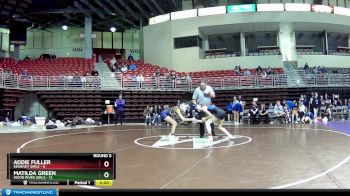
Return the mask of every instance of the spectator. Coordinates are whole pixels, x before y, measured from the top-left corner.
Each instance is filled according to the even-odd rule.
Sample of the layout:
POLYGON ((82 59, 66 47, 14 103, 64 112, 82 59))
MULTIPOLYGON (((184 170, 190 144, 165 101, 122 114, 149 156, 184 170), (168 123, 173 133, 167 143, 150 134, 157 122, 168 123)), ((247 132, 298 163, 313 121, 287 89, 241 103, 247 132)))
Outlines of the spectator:
POLYGON ((128 69, 132 71, 137 69, 137 67, 135 63, 133 63, 128 67, 130 68, 128 69))
POLYGON ((143 81, 145 81, 143 76, 141 75, 143 74, 139 74, 136 78, 136 80, 139 84, 140 89, 141 88, 143 83, 145 82, 143 81))
POLYGON ((252 107, 249 111, 250 117, 250 124, 257 124, 259 123, 258 118, 259 110, 256 104, 256 102, 254 102, 252 103, 252 107))
POLYGON ((318 111, 321 103, 320 101, 320 97, 319 99, 318 94, 317 92, 313 95, 315 96, 311 99, 310 100, 310 108, 313 113, 314 117, 313 121, 314 119, 315 121, 318 116, 318 111))
POLYGON ((316 74, 318 73, 318 70, 316 66, 313 68, 313 73, 316 74))
POLYGON ((274 113, 274 108, 273 103, 270 102, 269 106, 268 107, 268 112, 270 113, 274 113))
POLYGON ((308 63, 305 63, 304 67, 304 71, 307 71, 309 67, 308 63))
POLYGON ((294 123, 298 123, 299 119, 299 107, 296 101, 292 102, 294 103, 292 109, 292 115, 291 122, 294 123))
POLYGON ((265 78, 267 77, 267 72, 265 71, 264 70, 261 74, 262 77, 265 78))
POLYGON ((145 119, 144 123, 148 126, 151 122, 151 114, 149 106, 147 106, 144 110, 143 114, 145 119))
POLYGON ((334 74, 338 74, 338 71, 335 69, 333 69, 332 73, 334 74))
POLYGON ((320 72, 324 74, 326 73, 326 69, 325 66, 322 66, 322 68, 320 68, 320 72))
POLYGON ((132 55, 131 52, 128 56, 128 61, 133 61, 134 60, 132 55))
POLYGON ((235 66, 234 72, 235 74, 240 75, 241 74, 241 70, 239 66, 235 66))
POLYGON ((190 82, 192 81, 192 79, 190 75, 190 74, 187 73, 186 76, 187 81, 190 82))
POLYGON ((27 70, 28 69, 24 69, 21 74, 22 77, 26 79, 30 78, 29 77, 29 74, 27 70))
POLYGON ((91 76, 99 76, 99 74, 97 70, 95 70, 91 72, 91 76))
POLYGON ((84 75, 80 77, 81 82, 83 86, 84 88, 87 81, 87 79, 85 75, 84 75))
POLYGON ((251 74, 251 72, 247 69, 245 69, 243 75, 246 76, 250 76, 251 74))
POLYGON ((157 105, 154 107, 153 114, 153 118, 152 123, 156 125, 156 126, 160 126, 161 124, 161 116, 160 118, 161 107, 157 105))
POLYGON ((159 77, 161 75, 160 70, 159 68, 158 68, 155 73, 156 77, 159 77))
POLYGON ((281 101, 277 101, 274 107, 274 115, 277 117, 281 117, 286 115, 286 113, 285 113, 283 108, 280 102, 281 101))
POLYGON ((121 72, 127 72, 128 70, 128 68, 126 64, 123 64, 121 68, 121 72))
POLYGON ((267 75, 273 75, 274 74, 270 66, 269 66, 266 71, 267 73, 267 75))
POLYGON ((173 80, 177 79, 176 78, 176 72, 172 70, 169 75, 169 78, 173 80))
POLYGON ((117 61, 116 62, 116 58, 114 57, 110 60, 110 64, 113 66, 115 66, 117 61))
POLYGON ((260 65, 259 65, 256 70, 257 73, 261 73, 263 70, 260 65))
POLYGON ((259 113, 259 122, 263 122, 267 124, 268 123, 270 122, 268 112, 265 106, 265 104, 261 104, 261 107, 259 113))
POLYGON ((27 54, 24 59, 25 60, 30 60, 30 59, 27 54))
POLYGON ((52 54, 51 58, 54 59, 56 59, 57 58, 55 54, 52 54))
POLYGON ((299 118, 301 119, 305 116, 306 112, 306 108, 303 102, 301 101, 299 101, 299 108, 298 106, 299 118))

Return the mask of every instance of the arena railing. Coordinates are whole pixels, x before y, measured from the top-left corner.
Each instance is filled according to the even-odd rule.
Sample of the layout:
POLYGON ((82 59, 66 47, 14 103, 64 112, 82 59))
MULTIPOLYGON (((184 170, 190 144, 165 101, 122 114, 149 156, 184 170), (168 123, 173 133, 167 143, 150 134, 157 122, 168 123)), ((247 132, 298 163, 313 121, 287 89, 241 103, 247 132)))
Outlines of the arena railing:
POLYGON ((30 90, 114 90, 120 90, 171 91, 191 91, 199 86, 200 81, 204 80, 215 89, 220 90, 224 90, 248 88, 268 88, 291 87, 317 87, 350 86, 350 74, 305 74, 300 76, 300 81, 294 81, 293 77, 288 76, 287 74, 269 75, 265 77, 253 75, 251 76, 236 76, 214 77, 185 79, 181 78, 172 79, 168 78, 161 78, 145 77, 139 82, 136 77, 121 77, 120 75, 110 74, 103 74, 100 76, 88 76, 83 79, 79 76, 20 76, 15 74, 3 73, 0 72, 0 87, 4 88, 30 90))

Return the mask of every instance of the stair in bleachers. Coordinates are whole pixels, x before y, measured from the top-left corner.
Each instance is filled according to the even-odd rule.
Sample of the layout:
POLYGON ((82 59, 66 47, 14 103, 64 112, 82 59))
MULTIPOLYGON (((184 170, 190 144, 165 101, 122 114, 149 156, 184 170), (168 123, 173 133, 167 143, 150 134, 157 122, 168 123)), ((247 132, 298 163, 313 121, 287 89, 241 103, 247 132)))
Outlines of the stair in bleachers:
POLYGON ((105 77, 102 77, 101 84, 102 85, 104 89, 111 90, 117 90, 121 88, 121 84, 118 80, 118 78, 119 76, 112 72, 108 66, 107 64, 103 63, 103 60, 102 63, 95 63, 95 69, 102 75, 105 77))

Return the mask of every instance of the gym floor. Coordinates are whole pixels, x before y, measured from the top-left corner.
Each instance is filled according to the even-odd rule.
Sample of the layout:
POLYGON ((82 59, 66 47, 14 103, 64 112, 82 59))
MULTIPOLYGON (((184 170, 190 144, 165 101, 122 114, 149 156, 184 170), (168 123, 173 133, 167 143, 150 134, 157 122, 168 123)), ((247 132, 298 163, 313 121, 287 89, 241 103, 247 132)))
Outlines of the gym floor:
MULTIPOLYGON (((303 125, 299 124, 287 125, 225 126, 232 134, 240 137, 233 140, 227 140, 220 132, 212 145, 198 138, 198 125, 180 126, 176 131, 177 139, 170 144, 166 136, 170 131, 170 127, 146 127, 142 125, 106 126, 56 131, 43 131, 23 133, 2 133, 0 139, 1 146, 0 151, 0 187, 10 187, 9 183, 6 179, 6 154, 10 152, 63 152, 67 153, 80 152, 112 152, 117 154, 117 178, 115 184, 108 188, 139 189, 180 189, 184 188, 195 189, 235 189, 300 188, 350 188, 350 138, 348 134, 350 121, 330 122, 326 125, 303 125)), ((60 188, 85 188, 77 186, 73 187, 57 187, 60 188)))

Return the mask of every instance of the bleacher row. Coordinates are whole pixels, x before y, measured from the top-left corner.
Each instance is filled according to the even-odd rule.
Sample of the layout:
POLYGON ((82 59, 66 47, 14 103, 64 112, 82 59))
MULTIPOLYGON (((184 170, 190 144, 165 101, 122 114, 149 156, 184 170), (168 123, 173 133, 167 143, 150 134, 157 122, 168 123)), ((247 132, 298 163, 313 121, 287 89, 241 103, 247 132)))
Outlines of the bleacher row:
MULTIPOLYGON (((71 119, 77 116, 82 117, 89 117, 95 119, 106 119, 107 116, 103 114, 106 107, 104 101, 109 99, 112 105, 120 92, 112 91, 41 91, 36 93, 40 99, 46 106, 49 110, 54 112, 57 117, 63 119, 71 119), (79 99, 79 96, 85 94, 85 97, 79 99)), ((340 88, 301 88, 274 88, 270 89, 248 89, 216 91, 216 97, 212 102, 222 108, 225 108, 225 104, 233 100, 233 96, 241 95, 244 101, 246 101, 246 109, 250 109, 253 98, 258 98, 258 104, 264 103, 268 105, 270 103, 274 104, 278 100, 282 100, 287 99, 291 100, 298 99, 301 94, 310 94, 311 91, 317 91, 321 93, 338 93, 343 97, 349 94, 349 90, 340 88)), ((160 106, 177 104, 178 100, 191 100, 192 92, 155 91, 123 91, 123 97, 126 102, 125 113, 124 113, 126 121, 137 121, 139 122, 143 120, 143 110, 148 106, 160 105, 160 106)))
POLYGON ((0 113, 5 113, 8 111, 13 111, 16 105, 20 98, 22 98, 25 92, 26 91, 7 89, 0 89, 0 99, 2 100, 0 103, 0 108, 1 112, 0 113))
MULTIPOLYGON (((176 72, 175 70, 171 70, 167 68, 154 65, 148 63, 144 63, 141 61, 117 61, 119 65, 124 63, 128 65, 134 64, 138 67, 137 68, 136 70, 130 70, 126 72, 123 73, 123 76, 136 76, 140 74, 141 74, 145 77, 152 77, 157 70, 159 69, 160 74, 164 74, 162 75, 168 74, 173 71, 174 72, 176 77, 183 77, 187 75, 187 74, 194 78, 216 77, 233 76, 237 76, 239 75, 233 72, 234 65, 232 66, 232 70, 217 70, 209 71, 187 72, 176 72)), ((283 74, 283 68, 281 67, 279 68, 272 68, 272 71, 276 74, 283 74)), ((256 74, 256 69, 249 69, 253 75, 256 74)), ((110 65, 109 60, 104 61, 110 65)), ((243 75, 243 68, 240 75, 243 75)))
MULTIPOLYGON (((36 76, 49 76, 70 75, 84 75, 94 70, 94 66, 91 59, 77 58, 59 58, 50 60, 44 59, 21 60, 17 64, 14 59, 8 58, 0 58, 0 69, 7 70, 11 70, 15 74, 21 74, 24 69, 28 71, 29 75, 36 76)), ((238 76, 231 70, 218 70, 210 71, 188 72, 177 72, 173 70, 155 65, 154 65, 138 60, 134 61, 118 61, 119 65, 123 63, 130 65, 131 64, 136 64, 137 68, 136 70, 124 72, 122 76, 135 76, 141 74, 145 77, 151 77, 159 69, 160 73, 164 75, 169 74, 172 70, 177 77, 183 77, 189 74, 193 78, 203 78, 213 76, 217 77, 230 76, 238 76)), ((283 68, 271 68, 275 74, 283 74, 283 68)), ((251 73, 255 74, 256 70, 254 69, 250 69, 251 73)), ((108 60, 105 62, 109 62, 108 60)))
MULTIPOLYGON (((54 113, 54 115, 60 119, 71 119, 78 116, 81 117, 101 120, 101 118, 105 118, 104 111, 106 107, 105 104, 105 100, 109 100, 113 106, 115 100, 118 96, 119 92, 105 91, 40 91, 36 93, 40 101, 45 104, 46 108, 54 113)), ((143 111, 146 106, 162 105, 168 104, 173 105, 186 93, 182 92, 158 92, 129 91, 123 92, 123 96, 127 103, 125 110, 125 120, 139 120, 143 118, 143 111)))
POLYGON ((52 76, 57 75, 55 76, 64 75, 84 75, 87 73, 91 73, 94 69, 94 65, 91 59, 77 58, 60 58, 48 60, 49 59, 42 59, 22 60, 16 63, 16 61, 10 58, 2 58, 0 61, 0 67, 4 70, 9 70, 13 72, 11 73, 17 74, 21 74, 24 70, 28 70, 29 75, 38 76, 52 76))

